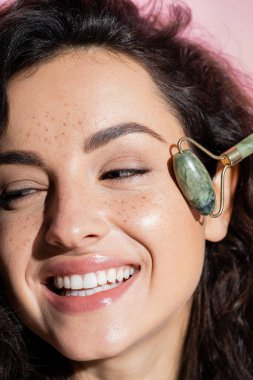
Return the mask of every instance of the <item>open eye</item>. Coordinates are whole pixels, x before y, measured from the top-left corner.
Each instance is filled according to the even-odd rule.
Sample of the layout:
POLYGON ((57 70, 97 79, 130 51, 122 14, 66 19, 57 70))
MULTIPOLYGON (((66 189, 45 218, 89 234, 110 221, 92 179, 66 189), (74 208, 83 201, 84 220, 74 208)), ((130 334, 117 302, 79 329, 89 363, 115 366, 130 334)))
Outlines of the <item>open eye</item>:
POLYGON ((140 176, 141 176, 150 171, 146 169, 121 168, 123 169, 116 169, 108 171, 102 174, 100 177, 101 180, 114 180, 118 181, 127 180, 133 177, 140 176))

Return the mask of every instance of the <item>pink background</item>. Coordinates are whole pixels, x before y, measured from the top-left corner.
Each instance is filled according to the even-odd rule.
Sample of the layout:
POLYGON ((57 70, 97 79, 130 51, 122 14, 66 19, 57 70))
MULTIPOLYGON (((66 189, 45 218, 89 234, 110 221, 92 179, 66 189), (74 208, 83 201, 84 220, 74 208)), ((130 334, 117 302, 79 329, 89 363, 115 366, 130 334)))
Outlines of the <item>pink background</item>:
MULTIPOLYGON (((185 3, 189 5, 193 13, 193 34, 209 41, 210 44, 227 54, 238 69, 244 71, 253 77, 253 45, 252 41, 253 27, 253 0, 184 0, 185 3)), ((134 0, 136 3, 144 4, 149 0, 134 0)), ((172 2, 172 0, 162 0, 162 3, 166 5, 172 2)), ((5 1, 0 0, 0 4, 5 1)))
MULTIPOLYGON (((192 9, 193 19, 193 29, 192 34, 205 40, 208 40, 210 44, 220 51, 224 52, 227 57, 232 61, 236 68, 249 74, 253 77, 253 45, 252 41, 253 27, 253 0, 182 0, 192 9)), ((178 2, 171 0, 162 0, 162 5, 178 2)), ((148 2, 148 0, 135 0, 136 3, 142 5, 148 2)))

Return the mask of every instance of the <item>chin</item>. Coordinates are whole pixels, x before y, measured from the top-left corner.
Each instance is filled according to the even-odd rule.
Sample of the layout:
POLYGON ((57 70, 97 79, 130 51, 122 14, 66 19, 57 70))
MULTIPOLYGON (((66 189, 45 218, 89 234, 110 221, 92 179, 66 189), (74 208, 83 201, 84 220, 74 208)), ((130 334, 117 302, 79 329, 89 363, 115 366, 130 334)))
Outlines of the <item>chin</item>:
POLYGON ((69 359, 73 361, 83 362, 87 361, 108 359, 119 355, 129 348, 131 346, 131 342, 127 339, 111 339, 106 336, 100 338, 96 337, 96 339, 89 339, 78 336, 67 336, 69 337, 64 339, 58 338, 56 341, 48 340, 48 343, 51 345, 64 356, 69 359))
POLYGON ((101 346, 96 348, 97 349, 90 350, 85 347, 85 348, 79 347, 81 348, 77 349, 74 347, 68 347, 67 349, 62 347, 55 347, 61 354, 67 358, 72 361, 83 362, 98 360, 103 360, 112 358, 118 356, 123 353, 126 349, 127 348, 123 345, 116 345, 110 344, 109 346, 101 348, 101 346))

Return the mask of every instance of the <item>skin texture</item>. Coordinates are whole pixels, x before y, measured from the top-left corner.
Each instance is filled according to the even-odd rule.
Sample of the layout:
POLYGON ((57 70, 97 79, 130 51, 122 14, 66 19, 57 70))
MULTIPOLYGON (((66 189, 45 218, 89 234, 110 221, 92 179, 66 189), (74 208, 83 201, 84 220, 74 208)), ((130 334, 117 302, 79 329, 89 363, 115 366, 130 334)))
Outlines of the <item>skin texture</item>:
POLYGON ((16 77, 9 85, 10 118, 7 132, 1 140, 0 153, 12 150, 32 151, 41 156, 45 166, 41 168, 27 165, 0 165, 0 181, 2 192, 22 188, 34 189, 31 193, 11 203, 12 211, 0 209, 0 257, 1 269, 12 305, 28 326, 71 360, 76 361, 76 380, 89 375, 89 379, 174 379, 189 315, 192 295, 199 281, 203 265, 205 239, 218 240, 225 235, 230 212, 224 213, 226 220, 212 221, 199 215, 190 208, 181 194, 170 170, 171 149, 183 135, 182 128, 159 93, 151 78, 140 64, 127 57, 99 50, 92 49, 65 53, 29 72, 16 77), (45 265, 62 257, 94 256, 99 254, 117 258, 128 257, 129 261, 137 262, 141 269, 134 283, 122 297, 110 306, 94 312, 69 315, 55 310, 42 295, 41 273, 45 265), (136 133, 123 136, 89 153, 83 151, 84 142, 91 134, 122 122, 136 122, 145 125, 162 136, 166 144, 145 133, 136 133), (148 173, 121 179, 102 179, 100 174, 116 168, 148 168, 148 173))

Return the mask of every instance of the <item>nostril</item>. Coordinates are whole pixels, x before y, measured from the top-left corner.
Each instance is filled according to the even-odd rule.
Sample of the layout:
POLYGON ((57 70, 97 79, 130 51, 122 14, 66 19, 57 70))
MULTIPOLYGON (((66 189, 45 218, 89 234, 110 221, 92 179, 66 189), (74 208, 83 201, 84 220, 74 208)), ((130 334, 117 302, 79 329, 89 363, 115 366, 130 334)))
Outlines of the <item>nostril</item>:
POLYGON ((86 234, 79 228, 72 228, 72 230, 67 230, 59 232, 60 231, 47 231, 45 235, 45 239, 48 244, 62 250, 72 250, 77 249, 85 245, 90 244, 94 241, 99 239, 99 235, 97 234, 86 234))

